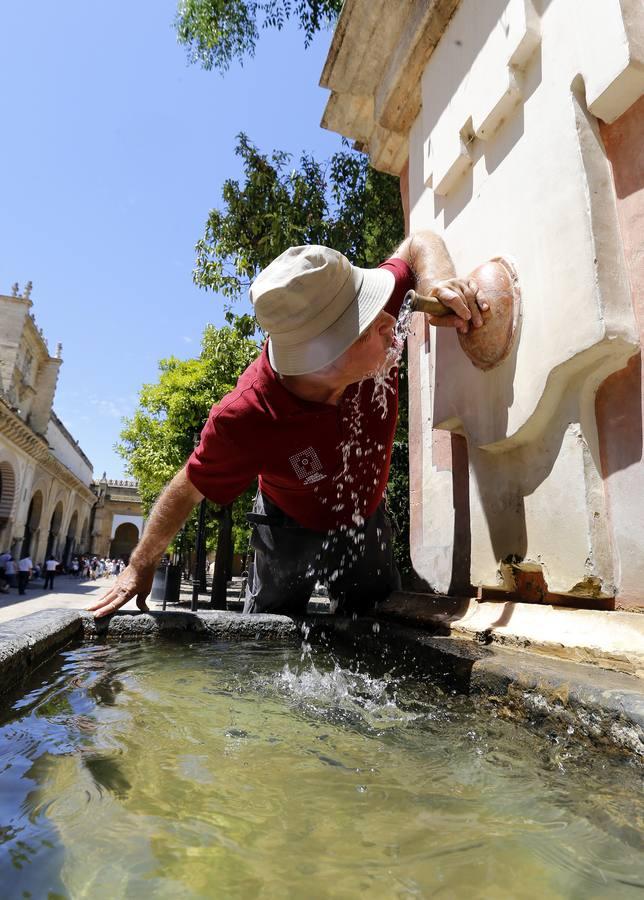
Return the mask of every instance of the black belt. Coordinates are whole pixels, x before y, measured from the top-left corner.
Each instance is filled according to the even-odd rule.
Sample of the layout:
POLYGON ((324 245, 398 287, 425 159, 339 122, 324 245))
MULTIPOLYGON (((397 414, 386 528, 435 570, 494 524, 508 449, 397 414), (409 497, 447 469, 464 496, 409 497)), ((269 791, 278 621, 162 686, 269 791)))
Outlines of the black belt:
POLYGON ((302 526, 284 516, 269 515, 251 512, 246 514, 246 518, 250 524, 265 525, 272 527, 279 527, 283 528, 304 530, 302 526))

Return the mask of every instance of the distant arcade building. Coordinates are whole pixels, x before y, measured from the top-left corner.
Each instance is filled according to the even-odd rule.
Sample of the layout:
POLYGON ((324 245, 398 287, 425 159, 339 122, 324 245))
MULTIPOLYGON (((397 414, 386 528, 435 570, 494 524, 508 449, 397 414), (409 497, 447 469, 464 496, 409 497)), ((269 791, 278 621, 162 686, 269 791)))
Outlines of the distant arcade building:
POLYGON ((31 312, 31 283, 20 293, 16 283, 10 295, 0 295, 0 552, 10 551, 16 560, 28 554, 35 563, 42 563, 51 553, 66 566, 74 555, 91 553, 108 555, 114 541, 115 554, 126 559, 143 528, 142 507, 134 482, 92 482, 93 465, 52 408, 62 356, 62 346, 58 343, 55 355, 50 355, 47 343, 31 312))
POLYGON ((92 537, 92 552, 99 556, 125 560, 127 562, 132 551, 140 539, 145 522, 142 504, 135 481, 123 480, 108 480, 105 473, 100 481, 92 485, 97 497, 93 520, 92 537))

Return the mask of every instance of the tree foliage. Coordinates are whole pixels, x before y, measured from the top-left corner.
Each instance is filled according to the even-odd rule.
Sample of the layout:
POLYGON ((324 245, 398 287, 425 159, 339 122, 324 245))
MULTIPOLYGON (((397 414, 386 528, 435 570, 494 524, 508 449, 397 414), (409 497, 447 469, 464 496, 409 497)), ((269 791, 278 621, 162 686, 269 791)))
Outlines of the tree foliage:
POLYGON ((181 0, 175 20, 175 26, 179 43, 186 47, 190 62, 200 64, 204 69, 226 71, 234 59, 242 63, 246 55, 253 56, 261 29, 270 27, 281 30, 289 19, 295 19, 304 34, 305 47, 309 45, 315 33, 334 22, 342 7, 342 0, 181 0))
POLYGON ((225 181, 222 196, 224 208, 210 210, 203 237, 198 241, 195 277, 196 284, 215 291, 230 299, 238 299, 256 275, 288 247, 311 243, 323 244, 341 250, 356 266, 374 267, 389 255, 403 236, 403 219, 397 178, 373 170, 364 155, 347 149, 337 151, 328 161, 318 161, 308 154, 301 154, 298 167, 293 165, 292 155, 278 150, 263 155, 244 133, 238 135, 235 152, 242 160, 244 179, 242 184, 232 178, 225 181))
MULTIPOLYGON (((184 463, 194 448, 194 436, 199 434, 208 416, 211 406, 233 389, 239 376, 256 357, 259 350, 257 343, 230 326, 219 328, 208 325, 204 331, 200 356, 196 359, 180 360, 174 357, 160 361, 158 382, 142 386, 137 409, 132 418, 126 420, 117 449, 126 461, 128 472, 137 479, 140 494, 147 513, 167 483, 184 463)), ((234 510, 236 550, 244 551, 247 532, 244 514, 249 502, 249 495, 237 500, 234 510)), ((214 534, 215 520, 211 516, 210 532, 214 534)))

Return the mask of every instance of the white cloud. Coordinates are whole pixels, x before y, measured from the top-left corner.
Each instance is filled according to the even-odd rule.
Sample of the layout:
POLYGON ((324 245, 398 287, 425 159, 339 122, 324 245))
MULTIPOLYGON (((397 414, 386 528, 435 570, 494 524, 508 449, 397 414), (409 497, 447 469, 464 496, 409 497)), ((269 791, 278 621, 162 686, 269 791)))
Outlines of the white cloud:
POLYGON ((137 398, 129 397, 101 398, 94 396, 89 396, 89 402, 97 411, 99 415, 119 419, 132 414, 134 406, 137 398))

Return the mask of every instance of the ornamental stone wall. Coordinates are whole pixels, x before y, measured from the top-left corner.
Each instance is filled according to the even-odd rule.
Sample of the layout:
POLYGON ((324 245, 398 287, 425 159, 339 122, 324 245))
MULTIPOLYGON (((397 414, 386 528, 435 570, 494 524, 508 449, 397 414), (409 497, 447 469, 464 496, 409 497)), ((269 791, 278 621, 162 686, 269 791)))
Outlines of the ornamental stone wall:
POLYGON ((644 187, 644 7, 640 0, 432 0, 426 1, 346 0, 321 79, 332 91, 322 124, 358 141, 376 167, 400 176, 410 230, 430 228, 444 237, 460 276, 499 254, 514 261, 521 294, 520 328, 509 357, 485 372, 471 364, 451 329, 435 330, 417 313, 409 342, 412 557, 417 572, 433 590, 583 605, 644 606, 644 468, 642 464, 642 375, 644 187), (372 53, 378 35, 386 35, 384 55, 372 53))

